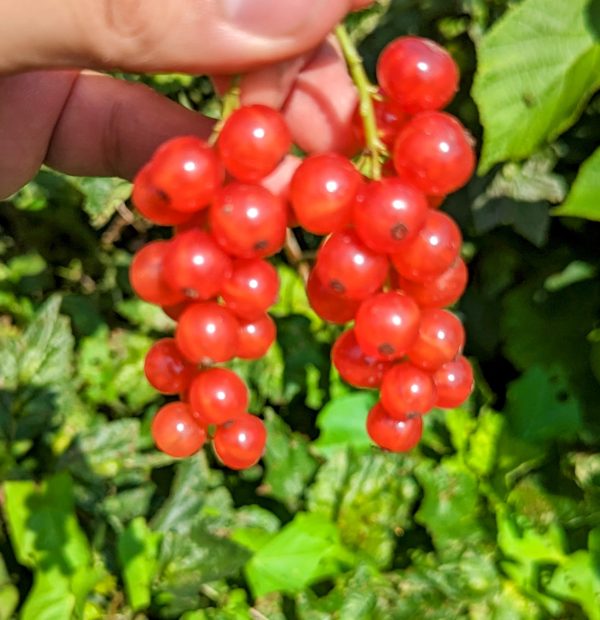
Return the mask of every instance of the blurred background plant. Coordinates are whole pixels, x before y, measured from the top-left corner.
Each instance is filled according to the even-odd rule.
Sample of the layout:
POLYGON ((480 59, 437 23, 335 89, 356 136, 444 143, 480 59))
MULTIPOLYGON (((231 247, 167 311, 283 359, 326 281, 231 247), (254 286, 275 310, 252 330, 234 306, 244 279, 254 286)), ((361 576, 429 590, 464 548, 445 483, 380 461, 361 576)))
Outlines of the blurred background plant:
MULTIPOLYGON (((328 350, 338 330, 321 322, 308 306, 299 274, 280 258, 281 298, 274 310, 279 332, 277 345, 263 361, 235 364, 252 386, 252 411, 264 414, 271 438, 262 464, 240 475, 221 468, 210 452, 178 463, 153 449, 148 423, 162 401, 143 379, 143 358, 151 340, 172 330, 171 320, 132 294, 126 273, 134 250, 164 232, 147 226, 128 206, 129 184, 117 179, 67 178, 46 169, 0 208, 0 619, 138 618, 320 620, 600 618, 600 281, 600 149, 600 3, 595 0, 381 0, 374 8, 352 16, 348 24, 371 72, 381 47, 398 35, 416 32, 445 44, 462 67, 462 89, 451 109, 473 131, 481 148, 480 175, 444 204, 463 226, 472 282, 458 310, 468 329, 467 353, 477 368, 478 388, 468 407, 427 416, 424 442, 408 455, 385 454, 371 447, 363 423, 374 398, 346 387, 331 368, 328 350)), ((215 115, 218 106, 208 79, 166 74, 142 80, 183 105, 215 115)), ((300 241, 310 250, 318 240, 305 234, 300 241)))

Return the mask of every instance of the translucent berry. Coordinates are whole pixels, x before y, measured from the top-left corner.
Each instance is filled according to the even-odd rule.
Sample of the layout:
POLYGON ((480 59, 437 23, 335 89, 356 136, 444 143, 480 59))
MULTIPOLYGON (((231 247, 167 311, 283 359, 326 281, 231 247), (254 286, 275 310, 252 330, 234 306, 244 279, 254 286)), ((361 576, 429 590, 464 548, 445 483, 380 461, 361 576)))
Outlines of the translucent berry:
POLYGON ((421 439, 423 424, 421 416, 417 414, 405 419, 397 419, 390 416, 381 403, 377 403, 368 414, 366 427, 369 435, 373 442, 383 449, 393 452, 405 452, 410 450, 416 446, 421 439))
POLYGON ((205 429, 194 419, 189 405, 181 402, 174 402, 166 405, 157 412, 153 420, 151 430, 154 441, 159 449, 170 456, 178 458, 191 456, 202 448, 207 438, 205 429))
POLYGON ((246 469, 256 464, 263 455, 266 443, 267 433, 263 422, 256 416, 246 413, 218 427, 214 437, 214 449, 217 456, 227 467, 236 470, 246 469))

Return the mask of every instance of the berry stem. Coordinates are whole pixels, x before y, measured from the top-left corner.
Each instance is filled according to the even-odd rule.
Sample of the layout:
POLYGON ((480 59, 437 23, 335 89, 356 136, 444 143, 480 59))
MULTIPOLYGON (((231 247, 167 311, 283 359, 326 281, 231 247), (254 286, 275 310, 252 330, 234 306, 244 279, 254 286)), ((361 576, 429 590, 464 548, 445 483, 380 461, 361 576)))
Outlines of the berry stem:
POLYGON ((229 88, 225 93, 221 99, 221 118, 215 125, 208 142, 212 147, 216 142, 225 122, 232 112, 239 108, 241 104, 241 75, 237 74, 232 77, 229 88))
POLYGON ((284 251, 287 258, 290 263, 297 271, 305 283, 308 281, 308 277, 310 273, 310 269, 303 252, 292 229, 288 228, 286 232, 286 238, 284 246, 284 251))
POLYGON ((335 28, 335 33, 343 54, 353 81, 357 89, 359 97, 359 112, 363 122, 366 145, 365 155, 367 159, 367 169, 361 171, 376 180, 380 180, 381 176, 381 168, 382 160, 387 154, 386 148, 379 137, 373 101, 373 97, 377 95, 377 90, 371 83, 367 75, 360 55, 345 26, 341 24, 335 28))

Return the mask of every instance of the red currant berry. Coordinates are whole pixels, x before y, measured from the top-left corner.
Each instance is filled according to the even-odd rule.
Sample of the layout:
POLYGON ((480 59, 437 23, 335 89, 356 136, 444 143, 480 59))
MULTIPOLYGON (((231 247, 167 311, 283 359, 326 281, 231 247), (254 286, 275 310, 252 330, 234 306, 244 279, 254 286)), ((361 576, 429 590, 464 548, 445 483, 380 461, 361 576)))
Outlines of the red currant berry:
POLYGON ((170 318, 175 321, 178 321, 180 316, 190 303, 189 299, 173 305, 163 306, 162 307, 163 312, 170 318))
POLYGON ((183 295, 169 287, 166 282, 164 265, 166 257, 170 249, 170 242, 164 241, 154 241, 141 248, 133 258, 129 272, 130 281, 133 289, 140 298, 147 302, 163 306, 167 306, 177 304, 183 300, 183 295))
POLYGON ((313 269, 309 276, 306 288, 306 293, 311 307, 319 317, 326 321, 337 324, 344 324, 353 319, 361 302, 360 300, 351 300, 344 297, 322 283, 313 269))
MULTIPOLYGON (((377 128, 380 139, 388 148, 392 147, 396 136, 401 128, 408 120, 408 115, 402 110, 401 106, 381 93, 379 97, 373 100, 377 128)), ((361 144, 365 144, 364 124, 362 116, 360 114, 360 106, 357 106, 353 116, 352 123, 353 128, 356 138, 361 144)))
POLYGON ((178 347, 185 357, 193 363, 200 364, 226 362, 235 356, 238 343, 238 334, 239 324, 235 316, 229 309, 214 302, 192 303, 186 309, 180 317, 175 336, 178 347))
POLYGON ((403 362, 393 366, 384 376, 381 386, 381 403, 391 417, 399 419, 405 419, 414 413, 425 414, 433 408, 436 402, 436 392, 434 383, 430 374, 407 362, 403 362))
POLYGON ((416 446, 421 439, 423 423, 420 415, 414 415, 405 419, 396 419, 390 416, 381 403, 377 403, 371 410, 368 415, 366 425, 368 433, 373 442, 383 449, 393 452, 405 452, 410 450, 416 446))
POLYGON ((179 233, 171 240, 171 244, 165 259, 165 279, 171 288, 192 299, 211 299, 218 295, 225 279, 231 275, 232 269, 232 262, 230 258, 207 232, 197 229, 191 229, 184 232, 179 233))
POLYGON ((397 291, 391 291, 374 295, 363 302, 358 310, 355 321, 355 334, 361 348, 366 355, 385 360, 391 360, 398 359, 403 356, 415 341, 417 337, 420 318, 420 312, 418 306, 409 296, 397 291))
POLYGON ((377 77, 382 90, 402 107, 408 114, 415 114, 422 111, 442 109, 450 102, 458 89, 459 74, 458 67, 448 52, 433 41, 419 37, 410 36, 399 38, 388 44, 379 57, 377 64, 377 77))
POLYGON ((418 337, 407 354, 411 363, 425 370, 432 371, 455 358, 461 351, 465 341, 465 330, 460 320, 453 313, 440 309, 435 308, 422 311, 418 337))
POLYGON ((389 265, 386 257, 371 250, 360 240, 355 232, 351 230, 345 230, 331 235, 319 249, 314 269, 316 275, 328 290, 351 299, 364 299, 382 287, 388 275, 389 265))
POLYGON ((436 406, 443 408, 454 408, 463 404, 468 398, 472 391, 474 382, 472 366, 464 356, 459 355, 456 359, 443 365, 439 369, 434 372, 433 377, 437 392, 437 399, 436 406))
POLYGON ((220 245, 231 255, 242 258, 255 258, 269 256, 278 252, 282 247, 285 239, 287 220, 287 210, 283 202, 261 186, 232 183, 224 188, 213 202, 210 212, 210 222, 213 234, 220 245))
POLYGON ((344 381, 355 387, 373 389, 379 387, 383 378, 385 371, 389 369, 392 364, 365 355, 357 342, 354 330, 350 329, 338 337, 332 349, 332 363, 344 381))
POLYGON ((428 212, 428 206, 424 195, 412 186, 396 178, 390 178, 374 182, 367 186, 364 196, 361 201, 356 201, 353 210, 353 221, 356 232, 362 241, 369 247, 378 252, 394 253, 401 252, 408 242, 416 236, 425 223, 428 212))
POLYGON ((451 217, 442 212, 429 210, 425 224, 416 237, 403 248, 401 252, 390 257, 397 272, 403 277, 417 282, 438 276, 445 272, 455 261, 459 255, 462 242, 462 236, 459 228, 451 217))
POLYGON ((175 210, 170 207, 170 201, 168 196, 161 190, 155 186, 152 180, 151 169, 151 164, 148 164, 139 171, 134 180, 132 195, 132 202, 139 212, 143 216, 155 224, 166 226, 167 225, 181 225, 190 218, 190 214, 175 210))
POLYGON ((467 284, 468 278, 468 272, 464 261, 459 257, 445 272, 435 278, 419 282, 415 282, 404 278, 400 278, 399 282, 401 289, 413 298, 421 308, 442 308, 454 304, 463 294, 467 284))
POLYGON ((199 451, 207 440, 206 430, 194 419, 189 405, 181 402, 172 402, 161 408, 156 414, 153 420, 151 430, 154 441, 159 449, 170 456, 178 458, 187 457, 199 451))
POLYGON ((276 269, 267 261, 260 259, 251 259, 247 260, 239 259, 234 264, 231 276, 222 283, 222 297, 227 307, 231 309, 237 316, 247 320, 256 319, 266 312, 276 301, 279 289, 279 279, 276 269))
POLYGON ((242 107, 234 111, 227 119, 219 136, 217 146, 221 160, 229 173, 237 179, 244 182, 255 182, 266 176, 274 170, 291 148, 291 135, 283 117, 279 112, 269 107, 257 104, 242 107))
POLYGON ((224 175, 223 169, 215 152, 202 140, 194 136, 185 136, 171 139, 163 144, 156 152, 151 160, 149 169, 150 181, 161 194, 166 197, 168 206, 172 209, 189 214, 193 213, 208 206, 223 181, 224 175))
POLYGON ((218 428, 214 437, 214 449, 217 456, 227 467, 237 470, 246 469, 256 464, 263 455, 266 443, 267 432, 263 422, 256 416, 246 413, 226 423, 218 428))
POLYGON ((411 183, 426 194, 436 196, 443 196, 456 190, 465 185, 474 172, 475 158, 470 136, 458 120, 449 114, 437 112, 425 112, 414 117, 400 132, 395 143, 393 155, 394 166, 400 178, 411 183))
POLYGON ((238 334, 238 346, 236 352, 236 356, 242 359, 259 359, 265 355, 276 339, 276 326, 273 320, 267 313, 257 319, 250 321, 240 323, 238 334))
POLYGON ((187 219, 182 223, 174 227, 174 234, 185 232, 191 229, 208 230, 209 209, 204 209, 191 215, 187 214, 187 219))
POLYGON ((144 370, 146 377, 151 385, 160 392, 164 394, 175 394, 185 392, 195 373, 195 368, 182 355, 177 347, 174 339, 170 338, 158 340, 149 350, 145 359, 144 370))
POLYGON ((298 168, 291 181, 290 199, 298 221, 303 228, 315 234, 326 234, 343 228, 349 224, 354 198, 361 184, 361 175, 348 159, 336 153, 325 153, 309 156, 298 168))
POLYGON ((189 401, 193 410, 204 423, 220 425, 241 415, 247 411, 249 400, 248 389, 243 381, 237 374, 230 370, 222 368, 212 368, 200 372, 192 381, 189 391, 189 401))

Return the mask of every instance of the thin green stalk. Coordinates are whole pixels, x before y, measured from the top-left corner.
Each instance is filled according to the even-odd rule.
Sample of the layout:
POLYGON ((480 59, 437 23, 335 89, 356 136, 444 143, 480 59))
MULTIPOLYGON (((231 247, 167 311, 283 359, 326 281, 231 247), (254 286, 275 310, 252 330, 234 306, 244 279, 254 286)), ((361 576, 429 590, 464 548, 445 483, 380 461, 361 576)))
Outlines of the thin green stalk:
POLYGON ((223 96, 221 100, 221 118, 215 125, 211 135, 208 141, 210 145, 214 145, 216 142, 225 122, 232 112, 240 107, 241 103, 241 90, 240 86, 241 80, 241 75, 236 75, 232 77, 230 86, 226 93, 223 96))
POLYGON ((387 154, 386 148, 379 136, 373 100, 377 94, 377 90, 370 82, 363 65, 362 59, 358 51, 344 25, 340 25, 336 27, 335 33, 343 54, 353 81, 357 89, 359 97, 359 112, 363 122, 366 145, 365 156, 367 160, 368 176, 376 180, 381 179, 381 171, 382 161, 387 154))

